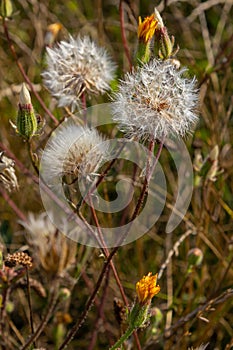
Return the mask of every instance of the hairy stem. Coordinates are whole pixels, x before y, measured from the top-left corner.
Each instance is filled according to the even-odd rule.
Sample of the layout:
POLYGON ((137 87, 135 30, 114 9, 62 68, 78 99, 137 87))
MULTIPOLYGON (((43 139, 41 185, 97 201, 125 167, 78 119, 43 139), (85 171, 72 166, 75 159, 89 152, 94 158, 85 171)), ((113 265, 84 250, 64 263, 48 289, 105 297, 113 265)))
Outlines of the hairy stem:
POLYGON ((110 348, 108 349, 111 350, 116 350, 120 348, 120 347, 124 342, 124 341, 128 339, 133 332, 134 330, 134 328, 128 328, 126 331, 116 343, 110 348))

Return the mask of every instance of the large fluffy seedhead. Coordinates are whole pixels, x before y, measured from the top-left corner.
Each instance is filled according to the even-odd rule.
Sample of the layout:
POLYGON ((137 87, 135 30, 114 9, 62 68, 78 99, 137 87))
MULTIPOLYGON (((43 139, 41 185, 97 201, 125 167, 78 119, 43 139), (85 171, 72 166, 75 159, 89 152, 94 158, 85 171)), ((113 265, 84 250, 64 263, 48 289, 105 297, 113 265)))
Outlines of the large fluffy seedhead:
POLYGON ((153 138, 161 138, 170 134, 179 136, 183 136, 190 131, 197 120, 198 91, 195 87, 195 79, 191 80, 184 76, 187 69, 178 70, 170 60, 165 61, 155 59, 136 68, 132 73, 128 73, 120 83, 119 90, 113 97, 113 118, 120 126, 121 130, 125 132, 130 136, 135 136, 142 139, 153 138))
POLYGON ((42 74, 45 85, 54 97, 58 98, 58 106, 70 106, 73 112, 79 105, 80 96, 85 92, 88 94, 102 94, 111 88, 109 84, 114 77, 115 65, 105 49, 98 46, 87 36, 74 38, 70 35, 68 41, 63 41, 54 48, 47 48, 46 60, 47 62, 47 68, 42 74))
POLYGON ((46 175, 51 178, 61 176, 73 175, 76 177, 80 176, 89 177, 91 174, 96 172, 100 165, 102 160, 105 159, 107 150, 103 138, 96 129, 91 129, 87 127, 83 127, 69 122, 68 125, 63 126, 56 132, 50 140, 43 155, 43 161, 44 167, 51 173, 46 175))

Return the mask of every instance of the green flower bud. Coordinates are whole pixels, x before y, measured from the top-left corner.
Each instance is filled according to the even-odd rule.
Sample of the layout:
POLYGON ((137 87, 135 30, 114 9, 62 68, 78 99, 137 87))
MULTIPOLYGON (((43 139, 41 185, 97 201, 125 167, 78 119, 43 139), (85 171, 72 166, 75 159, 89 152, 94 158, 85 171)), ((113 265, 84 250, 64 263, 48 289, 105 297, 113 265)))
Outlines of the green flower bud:
POLYGON ((6 304, 6 309, 7 313, 12 313, 14 310, 14 303, 10 301, 9 300, 6 304))
POLYGON ((200 266, 203 260, 203 252, 198 248, 195 248, 191 249, 188 253, 188 260, 189 266, 200 266))
POLYGON ((59 292, 59 296, 61 300, 65 300, 64 301, 69 299, 71 295, 71 293, 69 289, 67 288, 62 288, 59 292))
POLYGON ((31 100, 29 92, 25 84, 23 84, 20 94, 19 99, 19 106, 16 124, 17 130, 17 131, 21 136, 27 140, 28 140, 37 133, 37 120, 33 107, 31 103, 31 100))
POLYGON ((1 15, 3 18, 10 17, 13 11, 13 9, 12 5, 11 0, 2 0, 1 3, 1 15))

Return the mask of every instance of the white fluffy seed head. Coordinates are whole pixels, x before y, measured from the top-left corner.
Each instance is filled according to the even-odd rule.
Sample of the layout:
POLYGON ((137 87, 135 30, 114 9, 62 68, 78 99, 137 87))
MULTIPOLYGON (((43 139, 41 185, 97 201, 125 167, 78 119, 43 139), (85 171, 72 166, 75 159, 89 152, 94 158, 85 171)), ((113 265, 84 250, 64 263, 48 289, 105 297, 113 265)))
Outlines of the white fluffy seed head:
POLYGON ((127 73, 124 79, 120 83, 119 90, 113 97, 113 119, 120 125, 120 129, 125 132, 131 137, 135 136, 142 139, 155 138, 153 139, 161 138, 170 134, 177 136, 183 136, 190 131, 197 120, 198 91, 195 87, 196 83, 195 79, 191 80, 185 77, 186 68, 179 70, 173 65, 171 61, 163 61, 155 59, 137 68, 131 73, 127 73))
POLYGON ((102 94, 110 89, 110 83, 114 76, 115 69, 115 65, 105 49, 98 46, 87 36, 74 38, 69 35, 69 40, 60 42, 56 48, 47 48, 46 60, 47 62, 47 68, 42 74, 45 85, 54 97, 58 98, 58 107, 70 106, 73 112, 79 105, 79 97, 85 92, 88 94, 102 94))
POLYGON ((107 150, 106 143, 104 143, 104 138, 100 135, 96 129, 91 129, 87 127, 83 127, 69 122, 69 124, 63 126, 56 132, 54 134, 50 140, 43 155, 43 166, 50 173, 45 176, 51 178, 59 176, 65 176, 69 175, 90 177, 92 173, 95 173, 101 165, 107 154, 107 150))

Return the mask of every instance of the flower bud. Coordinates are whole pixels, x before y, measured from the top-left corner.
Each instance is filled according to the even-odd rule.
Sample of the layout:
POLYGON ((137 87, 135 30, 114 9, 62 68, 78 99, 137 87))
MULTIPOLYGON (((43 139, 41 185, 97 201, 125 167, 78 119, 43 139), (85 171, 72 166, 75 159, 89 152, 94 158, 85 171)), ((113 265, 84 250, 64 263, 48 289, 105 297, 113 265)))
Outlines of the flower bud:
POLYGON ((59 292, 59 296, 61 300, 65 301, 69 299, 71 295, 71 293, 69 289, 67 288, 62 288, 59 292))
POLYGON ((1 3, 1 15, 3 18, 10 17, 13 11, 13 9, 12 5, 11 0, 2 0, 1 3))
POLYGON ((160 323, 161 323, 163 319, 163 315, 160 309, 156 307, 153 307, 150 311, 150 318, 151 330, 152 334, 157 334, 158 332, 158 327, 160 323))
POLYGON ((30 94, 27 88, 25 83, 23 83, 22 86, 19 97, 19 102, 22 106, 23 105, 31 104, 31 99, 30 94))
POLYGON ((188 256, 188 260, 189 266, 200 266, 203 260, 203 252, 198 248, 194 248, 190 250, 189 249, 188 256))
POLYGON ((174 50, 174 44, 175 40, 173 36, 170 38, 169 34, 168 36, 167 28, 166 27, 162 27, 156 31, 155 42, 154 47, 154 51, 155 55, 164 60, 169 58, 177 53, 178 49, 174 50))
POLYGON ((44 44, 47 46, 51 47, 54 42, 56 39, 60 30, 63 28, 62 24, 58 23, 53 23, 48 26, 47 29, 44 39, 44 44))
POLYGON ((7 301, 6 305, 6 309, 7 313, 12 313, 14 310, 14 303, 10 301, 7 301))
POLYGON ((23 83, 19 98, 18 112, 17 119, 16 123, 17 131, 21 136, 27 140, 28 140, 33 136, 36 134, 37 128, 37 120, 33 107, 31 103, 31 99, 30 94, 25 84, 23 83))
POLYGON ((200 171, 202 168, 204 164, 203 158, 202 157, 201 152, 198 148, 198 150, 195 150, 195 155, 193 165, 193 167, 196 172, 200 172, 200 171))
POLYGON ((164 59, 168 59, 176 54, 179 48, 178 47, 175 51, 174 48, 174 44, 175 40, 173 36, 169 37, 167 30, 167 29, 164 25, 163 21, 157 9, 155 7, 154 12, 154 17, 158 24, 155 32, 154 53, 157 56, 161 59, 166 60, 164 59))
POLYGON ((218 160, 219 154, 219 147, 218 145, 214 145, 216 146, 210 151, 209 156, 210 160, 213 161, 218 160))

